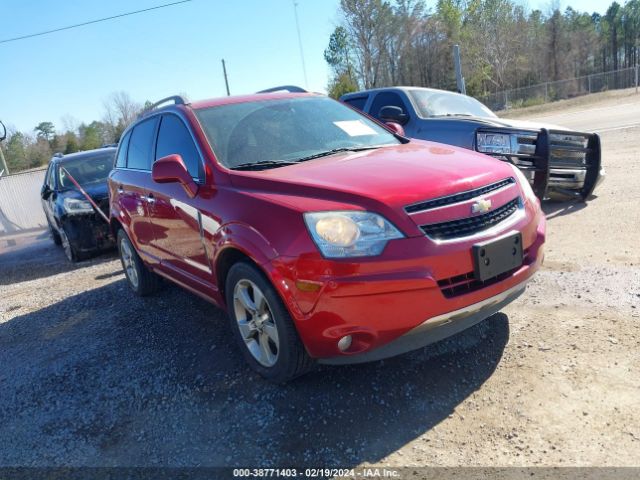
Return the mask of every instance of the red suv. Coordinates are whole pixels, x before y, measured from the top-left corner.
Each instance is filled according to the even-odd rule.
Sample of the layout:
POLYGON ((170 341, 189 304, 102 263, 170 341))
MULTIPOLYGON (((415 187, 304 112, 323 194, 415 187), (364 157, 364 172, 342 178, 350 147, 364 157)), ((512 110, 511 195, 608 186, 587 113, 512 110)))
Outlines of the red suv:
POLYGON ((180 97, 166 99, 141 116, 123 135, 109 180, 111 223, 129 285, 139 296, 153 292, 161 275, 227 310, 240 348, 251 367, 268 379, 283 382, 307 371, 315 361, 337 364, 376 360, 415 349, 458 332, 490 316, 519 296, 542 261, 546 222, 539 203, 522 173, 514 166, 465 149, 402 137, 398 125, 387 127, 334 100, 315 94, 286 92, 226 98, 189 103, 180 97))

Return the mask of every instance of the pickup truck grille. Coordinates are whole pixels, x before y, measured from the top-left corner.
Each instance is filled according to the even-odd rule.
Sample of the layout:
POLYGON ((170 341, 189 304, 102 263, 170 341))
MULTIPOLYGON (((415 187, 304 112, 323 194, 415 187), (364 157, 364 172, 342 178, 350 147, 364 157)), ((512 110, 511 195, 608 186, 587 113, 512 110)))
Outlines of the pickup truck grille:
POLYGON ((445 206, 475 198, 497 190, 515 183, 514 178, 510 177, 508 178, 479 188, 458 193, 418 203, 405 207, 405 211, 410 214, 424 211, 445 206))
POLYGON ((427 236, 436 240, 444 240, 469 236, 492 227, 507 219, 517 211, 521 202, 520 197, 517 197, 492 211, 479 215, 462 219, 426 225, 420 227, 427 236))

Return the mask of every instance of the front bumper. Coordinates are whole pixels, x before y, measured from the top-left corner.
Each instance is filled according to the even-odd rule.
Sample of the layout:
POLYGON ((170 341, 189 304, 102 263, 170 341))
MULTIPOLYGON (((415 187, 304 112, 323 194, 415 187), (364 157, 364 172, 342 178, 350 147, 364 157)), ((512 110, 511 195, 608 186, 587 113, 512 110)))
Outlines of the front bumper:
POLYGON ((431 344, 456 334, 488 318, 516 299, 525 291, 526 281, 494 296, 455 311, 440 315, 426 320, 421 324, 401 336, 395 340, 383 346, 368 352, 353 356, 343 356, 320 360, 321 363, 332 364, 345 364, 360 363, 379 360, 415 350, 431 344))
POLYGON ((78 252, 85 253, 89 253, 106 249, 111 248, 115 245, 115 241, 112 235, 108 224, 100 217, 94 213, 92 214, 87 214, 65 215, 61 220, 68 238, 70 242, 78 252))
POLYGON ((309 355, 325 363, 354 363, 381 358, 410 350, 451 335, 480 321, 496 312, 524 290, 524 285, 542 263, 545 234, 545 219, 539 209, 529 205, 523 219, 509 229, 521 232, 525 256, 524 264, 517 269, 462 293, 447 294, 448 282, 473 272, 472 246, 478 239, 443 243, 434 248, 425 237, 412 237, 390 242, 380 257, 360 260, 356 263, 318 258, 278 258, 264 266, 285 302, 309 355), (352 337, 351 345, 345 352, 338 349, 338 341, 347 334, 352 337))

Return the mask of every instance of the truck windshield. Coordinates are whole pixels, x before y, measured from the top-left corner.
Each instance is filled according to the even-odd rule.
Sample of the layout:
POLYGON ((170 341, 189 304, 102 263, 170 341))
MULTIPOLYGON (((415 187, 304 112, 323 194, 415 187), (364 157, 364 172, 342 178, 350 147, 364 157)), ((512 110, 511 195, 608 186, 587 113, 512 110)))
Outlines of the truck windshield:
POLYGON ((463 116, 486 117, 496 117, 496 115, 487 107, 472 97, 451 92, 423 89, 413 89, 408 92, 411 97, 420 117, 424 118, 442 116, 463 116))
POLYGON ((58 168, 58 183, 62 189, 76 188, 73 183, 64 170, 70 173, 73 177, 81 186, 101 182, 106 182, 109 174, 113 167, 114 155, 112 154, 104 154, 91 157, 85 157, 74 160, 68 160, 61 163, 60 167, 65 168, 58 168))
POLYGON ((399 144, 399 139, 371 120, 334 100, 324 97, 307 96, 303 97, 236 103, 195 110, 200 122, 219 162, 229 168, 258 164, 272 166, 283 166, 302 160, 309 160, 336 151, 364 149, 399 144))

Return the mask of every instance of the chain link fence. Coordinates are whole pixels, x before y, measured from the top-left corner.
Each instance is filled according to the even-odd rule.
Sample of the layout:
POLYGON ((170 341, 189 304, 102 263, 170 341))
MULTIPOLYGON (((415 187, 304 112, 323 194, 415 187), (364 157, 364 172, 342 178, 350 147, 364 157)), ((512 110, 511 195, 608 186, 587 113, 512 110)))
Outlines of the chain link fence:
POLYGON ((477 98, 494 111, 513 109, 546 103, 559 100, 572 98, 583 95, 610 90, 632 88, 638 88, 638 67, 623 69, 584 76, 566 80, 547 82, 526 87, 502 91, 479 97, 477 98))

